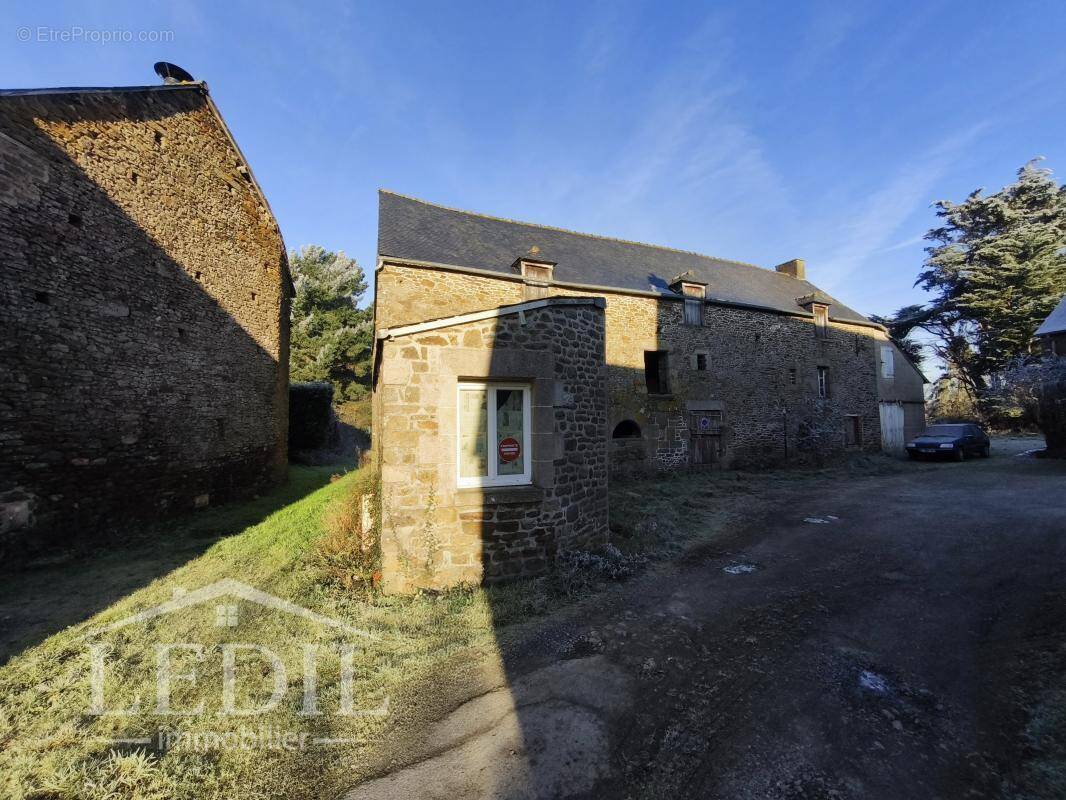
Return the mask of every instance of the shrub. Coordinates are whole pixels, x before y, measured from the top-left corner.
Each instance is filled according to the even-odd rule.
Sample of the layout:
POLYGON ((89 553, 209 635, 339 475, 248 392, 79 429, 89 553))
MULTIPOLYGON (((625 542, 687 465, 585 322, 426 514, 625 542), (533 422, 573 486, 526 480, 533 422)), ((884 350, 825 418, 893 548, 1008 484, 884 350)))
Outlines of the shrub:
POLYGON ((329 444, 336 427, 336 419, 332 408, 333 394, 333 385, 323 382, 315 383, 296 383, 289 386, 289 451, 314 450, 325 447, 329 444))
POLYGON ((597 552, 577 551, 563 551, 557 556, 553 578, 560 593, 569 596, 588 594, 601 584, 612 581, 624 581, 638 572, 648 561, 646 556, 635 554, 624 554, 613 545, 607 544, 597 552))
POLYGON ((323 517, 324 536, 315 543, 314 563, 326 580, 350 591, 370 591, 379 579, 380 547, 375 505, 374 482, 370 476, 358 476, 346 493, 327 508, 323 517))

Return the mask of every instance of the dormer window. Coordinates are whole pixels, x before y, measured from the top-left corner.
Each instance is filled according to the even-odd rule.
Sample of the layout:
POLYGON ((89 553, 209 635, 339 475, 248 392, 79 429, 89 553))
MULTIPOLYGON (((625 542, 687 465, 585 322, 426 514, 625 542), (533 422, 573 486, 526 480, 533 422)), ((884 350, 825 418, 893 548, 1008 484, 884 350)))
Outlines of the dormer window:
POLYGON ((551 262, 520 258, 515 262, 514 266, 515 270, 524 277, 533 281, 545 282, 550 282, 553 278, 555 263, 551 262))
POLYGON ((518 258, 511 267, 523 277, 525 285, 523 295, 525 300, 541 299, 548 296, 549 286, 554 276, 555 263, 527 258, 518 258))
POLYGON ((813 317, 816 337, 822 339, 828 338, 829 330, 829 309, 832 298, 819 291, 797 298, 797 304, 810 312, 813 317))
POLYGON ((670 285, 671 290, 684 296, 683 321, 685 325, 701 326, 703 322, 703 310, 706 294, 706 284, 696 280, 690 271, 676 277, 670 285))
POLYGON ((828 337, 829 315, 829 310, 827 305, 815 304, 812 309, 815 325, 816 336, 823 339, 828 337))

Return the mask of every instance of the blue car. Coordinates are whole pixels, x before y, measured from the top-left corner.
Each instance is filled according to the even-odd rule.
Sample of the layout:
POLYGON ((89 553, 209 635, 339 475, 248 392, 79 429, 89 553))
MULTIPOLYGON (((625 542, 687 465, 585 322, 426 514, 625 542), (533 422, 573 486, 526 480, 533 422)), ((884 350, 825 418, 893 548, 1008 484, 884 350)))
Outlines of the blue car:
POLYGON ((925 431, 906 445, 908 456, 913 459, 924 457, 948 457, 957 461, 963 461, 968 456, 975 455, 986 459, 990 453, 990 439, 978 425, 966 423, 956 424, 937 424, 929 426, 925 431))

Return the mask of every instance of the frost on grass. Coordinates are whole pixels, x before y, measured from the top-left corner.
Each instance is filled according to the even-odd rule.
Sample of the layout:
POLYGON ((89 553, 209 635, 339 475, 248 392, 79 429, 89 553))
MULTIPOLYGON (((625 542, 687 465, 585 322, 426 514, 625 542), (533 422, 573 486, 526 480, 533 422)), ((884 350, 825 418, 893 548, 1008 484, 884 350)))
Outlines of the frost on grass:
POLYGON ((559 554, 556 561, 555 581, 564 594, 575 595, 590 591, 597 585, 605 582, 626 580, 638 572, 647 562, 647 557, 643 555, 622 553, 617 547, 608 544, 596 552, 582 551, 566 551, 559 554))

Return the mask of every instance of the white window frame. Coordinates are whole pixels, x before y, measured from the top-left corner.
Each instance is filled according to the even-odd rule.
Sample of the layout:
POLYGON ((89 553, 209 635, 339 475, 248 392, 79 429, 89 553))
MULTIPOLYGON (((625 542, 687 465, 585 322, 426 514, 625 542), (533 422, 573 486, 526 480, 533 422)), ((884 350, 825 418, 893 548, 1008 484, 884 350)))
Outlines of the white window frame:
POLYGON ((455 446, 457 487, 462 488, 472 488, 488 486, 502 486, 525 485, 532 483, 531 457, 532 443, 532 413, 531 388, 529 384, 482 381, 462 381, 457 384, 456 395, 456 441, 455 446), (521 391, 523 398, 523 434, 524 444, 521 456, 523 469, 522 474, 497 476, 497 456, 491 448, 496 439, 496 393, 499 389, 521 391), (463 390, 485 390, 487 394, 487 460, 488 476, 464 477, 461 473, 461 447, 462 443, 461 394, 463 390))
POLYGON ((817 369, 817 392, 820 399, 828 398, 829 382, 829 371, 828 367, 820 366, 817 369))

